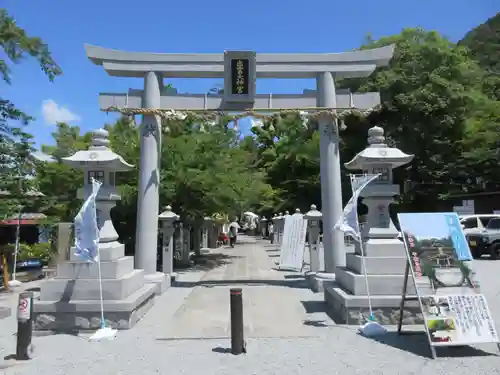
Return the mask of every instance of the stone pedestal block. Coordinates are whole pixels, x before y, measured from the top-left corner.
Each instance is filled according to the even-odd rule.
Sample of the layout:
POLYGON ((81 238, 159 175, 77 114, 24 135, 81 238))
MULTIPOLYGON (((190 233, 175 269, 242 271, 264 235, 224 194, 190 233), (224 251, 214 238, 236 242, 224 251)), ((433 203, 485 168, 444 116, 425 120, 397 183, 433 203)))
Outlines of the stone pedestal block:
MULTIPOLYGON (((333 320, 339 324, 361 325, 367 322, 370 315, 367 296, 366 295, 360 296, 349 293, 334 283, 325 285, 324 295, 328 307, 328 311, 333 320)), ((372 297, 372 303, 374 315, 377 321, 383 325, 395 325, 398 323, 401 297, 400 295, 378 295, 372 297)), ((406 325, 419 324, 423 324, 423 319, 420 308, 417 301, 406 301, 403 313, 403 323, 406 325)))
MULTIPOLYGON (((98 264, 82 260, 75 255, 73 250, 69 261, 59 264, 57 268, 57 276, 53 279, 44 281, 41 286, 40 299, 34 301, 34 308, 35 330, 67 331, 99 329, 100 323, 100 292, 98 276, 98 264)), ((105 318, 110 326, 119 329, 130 329, 149 309, 153 303, 154 296, 159 284, 154 282, 148 283, 146 279, 149 275, 144 275, 144 270, 134 269, 134 257, 124 256, 124 246, 116 242, 99 244, 105 318)))
MULTIPOLYGON (((385 324, 396 324, 399 316, 399 309, 404 279, 404 273, 407 260, 404 244, 396 238, 397 231, 390 229, 373 228, 368 234, 369 239, 365 242, 363 251, 366 255, 364 261, 367 272, 374 313, 380 323, 385 324)), ((364 273, 363 259, 359 245, 354 253, 346 254, 346 267, 337 267, 335 283, 325 284, 324 289, 325 300, 329 308, 329 312, 338 323, 347 324, 363 324, 369 316, 369 306, 364 273)), ((420 324, 422 320, 418 303, 408 302, 405 307, 405 324, 420 324)), ((408 297, 415 297, 416 293, 413 281, 410 276, 407 288, 408 297)))

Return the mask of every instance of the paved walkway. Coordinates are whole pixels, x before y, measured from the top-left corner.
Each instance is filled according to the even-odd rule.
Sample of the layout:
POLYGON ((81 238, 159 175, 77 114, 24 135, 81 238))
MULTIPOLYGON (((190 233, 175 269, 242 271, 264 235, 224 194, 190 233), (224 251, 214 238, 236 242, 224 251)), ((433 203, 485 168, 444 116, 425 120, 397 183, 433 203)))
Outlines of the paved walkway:
MULTIPOLYGON (((257 241, 248 237, 241 237, 242 244, 238 244, 234 249, 228 248, 221 251, 222 257, 225 264, 208 272, 196 286, 183 305, 174 316, 165 334, 167 338, 213 338, 228 337, 230 332, 229 305, 229 291, 231 287, 241 287, 243 291, 244 311, 244 324, 246 337, 298 337, 313 336, 318 334, 317 324, 322 326, 333 324, 326 314, 318 310, 323 308, 323 295, 310 292, 302 274, 274 270, 274 261, 278 259, 279 251, 273 246, 264 246, 264 241, 257 241)), ((181 281, 177 286, 193 286, 181 281)))

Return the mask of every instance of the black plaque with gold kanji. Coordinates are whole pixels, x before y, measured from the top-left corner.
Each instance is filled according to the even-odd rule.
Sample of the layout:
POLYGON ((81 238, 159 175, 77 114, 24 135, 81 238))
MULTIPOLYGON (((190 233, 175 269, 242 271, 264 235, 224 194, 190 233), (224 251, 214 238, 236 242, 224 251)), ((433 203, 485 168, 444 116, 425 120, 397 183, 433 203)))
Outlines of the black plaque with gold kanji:
POLYGON ((230 64, 231 72, 231 94, 236 95, 249 95, 249 60, 247 59, 232 59, 230 64))

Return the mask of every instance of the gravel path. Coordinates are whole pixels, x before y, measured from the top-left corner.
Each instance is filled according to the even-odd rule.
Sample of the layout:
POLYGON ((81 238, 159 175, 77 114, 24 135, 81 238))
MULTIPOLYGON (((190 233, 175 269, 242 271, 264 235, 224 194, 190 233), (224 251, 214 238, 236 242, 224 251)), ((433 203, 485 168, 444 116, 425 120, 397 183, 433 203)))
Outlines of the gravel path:
MULTIPOLYGON (((381 338, 381 342, 359 336, 356 332, 357 327, 337 326, 322 311, 321 295, 314 294, 304 287, 304 281, 293 274, 277 272, 271 269, 274 258, 269 258, 274 252, 258 243, 238 245, 234 250, 224 249, 226 263, 208 272, 189 272, 179 275, 179 286, 168 290, 164 295, 156 299, 154 308, 132 330, 119 332, 117 339, 111 342, 91 343, 83 337, 57 335, 34 338, 36 356, 32 361, 12 364, 8 361, 1 362, 3 357, 13 353, 15 346, 15 317, 0 320, 0 369, 2 374, 50 375, 183 374, 195 375, 296 374, 455 374, 500 374, 500 359, 496 355, 496 345, 481 345, 484 351, 470 348, 455 349, 440 352, 444 357, 434 360, 428 358, 429 352, 425 335, 413 335, 400 338, 390 332, 381 338), (248 355, 235 356, 227 353, 229 343, 228 336, 228 288, 235 285, 243 287, 245 306, 245 327, 248 340, 248 355)), ((496 277, 500 262, 486 260, 475 263, 494 316, 500 312, 500 280, 496 277)))

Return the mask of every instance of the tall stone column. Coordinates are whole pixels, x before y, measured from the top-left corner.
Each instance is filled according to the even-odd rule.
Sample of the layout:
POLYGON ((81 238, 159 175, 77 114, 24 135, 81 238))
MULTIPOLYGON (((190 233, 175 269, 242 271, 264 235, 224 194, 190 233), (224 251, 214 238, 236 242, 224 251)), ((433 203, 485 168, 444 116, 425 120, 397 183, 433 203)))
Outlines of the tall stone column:
MULTIPOLYGON (((346 262, 345 257, 345 246, 342 232, 333 229, 335 224, 341 216, 343 211, 342 203, 341 172, 339 149, 339 145, 338 126, 337 121, 329 116, 325 116, 318 119, 320 136, 320 167, 323 225, 323 235, 325 270, 328 273, 334 273, 337 266, 345 266, 346 262)), ((318 107, 323 107, 336 108, 336 95, 334 78, 330 72, 320 73, 317 79, 317 103, 318 107)))
MULTIPOLYGON (((147 282, 152 282, 158 285, 157 293, 162 293, 165 286, 165 275, 156 271, 157 263, 157 248, 159 201, 159 153, 161 142, 161 117, 152 115, 144 115, 140 130, 140 159, 139 182, 136 237, 135 256, 136 268, 145 270, 145 277, 147 282)), ((160 108, 162 77, 153 71, 145 74, 144 85, 144 95, 142 104, 144 108, 160 108)))

